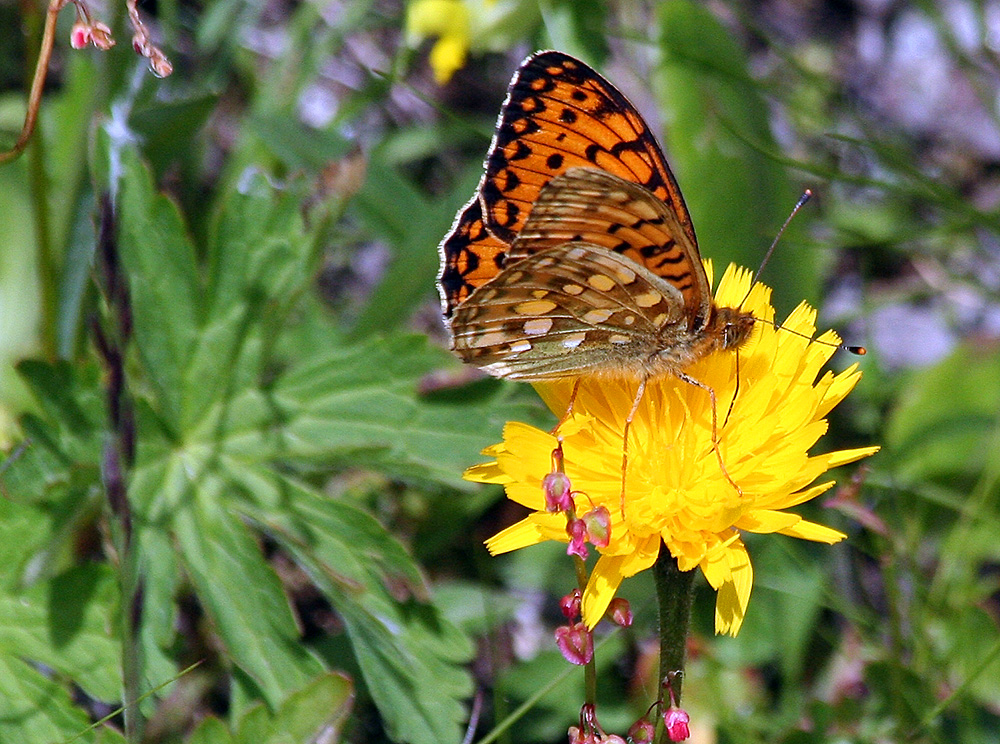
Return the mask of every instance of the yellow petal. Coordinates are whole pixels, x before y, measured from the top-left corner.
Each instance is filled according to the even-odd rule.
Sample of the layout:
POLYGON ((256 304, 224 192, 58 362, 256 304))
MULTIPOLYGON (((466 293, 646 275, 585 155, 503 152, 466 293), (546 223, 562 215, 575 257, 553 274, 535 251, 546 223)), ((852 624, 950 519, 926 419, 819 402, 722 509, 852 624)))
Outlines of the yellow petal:
POLYGON ((625 559, 620 556, 606 556, 602 555, 595 564, 588 583, 584 592, 582 606, 582 618, 588 628, 593 628, 602 618, 624 577, 622 567, 625 559))
POLYGON ((769 510, 756 509, 740 517, 735 524, 737 528, 751 532, 764 534, 787 530, 802 520, 798 515, 789 513, 769 510))
MULTIPOLYGON (((717 631, 736 634, 744 620, 754 573, 738 530, 786 535, 830 544, 844 537, 840 532, 805 520, 784 510, 820 496, 832 483, 816 483, 829 469, 877 452, 876 446, 812 455, 808 452, 828 430, 826 415, 857 383, 860 373, 855 366, 837 374, 822 369, 836 349, 814 341, 816 310, 803 303, 778 327, 760 321, 737 355, 729 351, 710 354, 684 370, 715 393, 714 428, 712 399, 704 388, 668 374, 650 378, 637 404, 638 373, 626 372, 619 377, 588 375, 534 385, 538 393, 561 422, 559 432, 577 511, 605 507, 611 515, 611 541, 600 553, 583 598, 584 622, 596 625, 623 580, 651 566, 663 544, 684 571, 699 567, 717 593, 717 631), (636 403, 628 434, 628 462, 623 476, 625 419, 636 403), (565 409, 576 388, 572 414, 565 409)), ((550 433, 512 422, 504 430, 504 443, 485 451, 494 461, 468 471, 475 479, 504 484, 509 498, 533 510, 529 518, 491 539, 490 552, 502 552, 546 540, 566 541, 565 515, 545 514, 541 481, 553 469, 552 452, 558 441, 550 433)), ((763 320, 776 322, 768 287, 752 283, 749 271, 730 265, 723 274, 715 300, 719 306, 741 307, 763 320)), ((836 335, 829 331, 818 338, 835 344, 836 335)))
POLYGON ((486 540, 486 547, 491 554, 495 555, 537 544, 546 540, 559 539, 560 534, 565 541, 565 517, 561 515, 542 513, 535 513, 486 540))
POLYGON ((753 582, 753 572, 749 557, 742 542, 738 541, 729 545, 725 552, 725 564, 729 570, 729 578, 720 586, 717 596, 715 619, 715 629, 718 634, 727 633, 736 636, 743 622, 748 604, 753 582))
POLYGON ((464 471, 463 478, 473 482, 501 484, 513 482, 514 479, 509 476, 499 467, 498 463, 494 461, 471 466, 464 471))
POLYGON ((847 538, 845 534, 837 530, 805 520, 802 520, 790 528, 778 531, 782 534, 802 539, 829 544, 833 544, 847 538))

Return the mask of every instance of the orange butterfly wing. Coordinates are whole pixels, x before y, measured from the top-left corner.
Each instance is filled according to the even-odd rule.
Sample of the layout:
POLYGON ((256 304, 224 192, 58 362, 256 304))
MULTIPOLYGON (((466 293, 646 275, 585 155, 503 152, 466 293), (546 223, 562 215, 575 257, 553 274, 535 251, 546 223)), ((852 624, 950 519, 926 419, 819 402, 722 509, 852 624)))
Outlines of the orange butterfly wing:
POLYGON ((711 288, 696 244, 689 240, 674 211, 645 188, 600 169, 588 168, 572 168, 550 180, 541 191, 529 217, 508 251, 505 265, 516 267, 522 259, 562 244, 581 242, 605 248, 642 266, 677 290, 686 311, 688 331, 696 332, 706 325, 711 311, 711 288))
POLYGON ((693 244, 695 238, 688 211, 659 145, 635 107, 617 89, 589 66, 561 52, 547 51, 528 57, 515 74, 499 118, 497 129, 486 162, 486 171, 480 190, 487 230, 504 242, 511 243, 524 224, 542 187, 553 177, 572 167, 597 167, 646 188, 671 208, 693 244))
POLYGON ((441 272, 438 283, 442 299, 443 312, 446 319, 451 317, 456 306, 466 299, 473 290, 493 278, 502 270, 509 246, 496 238, 487 231, 482 216, 481 205, 478 192, 459 212, 451 229, 442 242, 440 247, 441 261, 441 272))
MULTIPOLYGON (((485 172, 476 195, 462 208, 440 247, 441 271, 439 282, 444 318, 451 318, 455 309, 473 290, 495 277, 507 265, 510 246, 524 225, 539 194, 548 181, 572 167, 596 167, 644 187, 668 206, 684 234, 677 239, 685 245, 697 245, 691 221, 678 187, 659 146, 635 107, 611 84, 589 66, 561 52, 547 51, 527 57, 513 77, 485 164, 485 172)), ((674 256, 660 255, 675 249, 665 247, 663 251, 628 252, 629 257, 669 281, 676 270, 674 256)), ((699 306, 704 300, 685 294, 686 305, 699 306)), ((697 262, 696 250, 689 260, 697 262)))

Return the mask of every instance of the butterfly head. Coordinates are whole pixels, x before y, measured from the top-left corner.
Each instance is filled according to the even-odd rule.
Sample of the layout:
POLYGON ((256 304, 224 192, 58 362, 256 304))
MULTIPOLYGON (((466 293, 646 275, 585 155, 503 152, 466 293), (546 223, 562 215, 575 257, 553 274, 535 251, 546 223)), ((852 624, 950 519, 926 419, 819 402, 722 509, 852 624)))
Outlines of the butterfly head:
POLYGON ((737 308, 713 306, 711 315, 706 330, 706 338, 710 340, 711 348, 705 352, 721 349, 738 349, 749 337, 755 324, 755 318, 751 313, 737 308))

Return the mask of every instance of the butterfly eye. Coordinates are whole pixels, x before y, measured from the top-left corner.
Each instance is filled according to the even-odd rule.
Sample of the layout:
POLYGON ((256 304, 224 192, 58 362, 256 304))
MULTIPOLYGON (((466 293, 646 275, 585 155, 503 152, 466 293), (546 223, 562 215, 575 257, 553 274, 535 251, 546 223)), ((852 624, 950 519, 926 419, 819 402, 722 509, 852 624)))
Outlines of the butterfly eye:
POLYGON ((754 321, 754 317, 747 315, 742 316, 737 316, 725 322, 722 333, 723 335, 723 348, 727 349, 739 346, 748 338, 753 327, 754 321))

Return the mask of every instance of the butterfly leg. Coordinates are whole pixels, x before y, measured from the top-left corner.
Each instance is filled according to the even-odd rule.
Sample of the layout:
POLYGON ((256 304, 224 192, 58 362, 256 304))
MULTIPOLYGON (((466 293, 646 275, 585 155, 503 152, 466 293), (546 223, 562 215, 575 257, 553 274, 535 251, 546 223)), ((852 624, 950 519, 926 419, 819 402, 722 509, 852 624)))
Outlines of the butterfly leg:
POLYGON ((626 479, 628 456, 628 444, 630 427, 645 390, 647 378, 643 378, 639 385, 631 408, 625 420, 623 431, 622 466, 621 475, 620 510, 623 521, 625 516, 625 503, 626 479))
POLYGON ((580 379, 578 376, 575 380, 567 406, 566 410, 557 423, 550 432, 554 437, 563 425, 568 421, 572 414, 579 389, 580 379))
POLYGON ((721 471, 726 479, 733 487, 742 498, 743 494, 742 490, 733 480, 725 466, 719 445, 717 419, 717 400, 715 392, 713 388, 680 371, 673 372, 680 379, 687 383, 703 389, 709 394, 712 408, 712 442, 714 451, 721 471))

